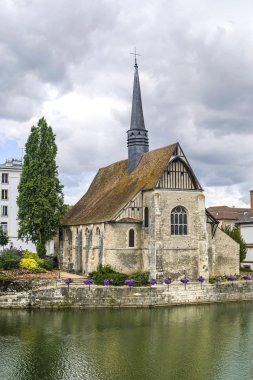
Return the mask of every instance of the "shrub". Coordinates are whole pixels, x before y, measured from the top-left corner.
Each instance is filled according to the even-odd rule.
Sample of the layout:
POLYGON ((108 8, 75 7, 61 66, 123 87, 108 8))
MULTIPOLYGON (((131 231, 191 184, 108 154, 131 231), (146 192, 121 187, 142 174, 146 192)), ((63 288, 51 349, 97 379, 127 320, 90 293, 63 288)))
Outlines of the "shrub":
POLYGON ((43 260, 39 257, 37 253, 34 253, 26 250, 26 251, 23 252, 23 258, 26 259, 31 259, 37 262, 38 266, 39 268, 39 266, 43 266, 44 260, 43 260))
POLYGON ((125 284, 126 279, 128 279, 128 275, 127 275, 123 273, 115 272, 110 275, 111 284, 116 286, 120 286, 125 284))
POLYGON ((94 279, 95 283, 98 284, 102 285, 104 284, 104 280, 107 279, 111 280, 111 284, 117 286, 124 285, 125 280, 129 277, 125 274, 124 273, 116 272, 110 265, 106 265, 104 266, 100 264, 97 269, 97 271, 92 271, 94 272, 89 273, 89 277, 94 279))
POLYGON ((42 261, 41 267, 51 271, 55 266, 55 262, 53 257, 45 257, 42 261))
POLYGON ((131 278, 135 280, 135 286, 144 286, 148 284, 149 282, 150 272, 146 271, 136 271, 131 274, 131 278))
POLYGON ((17 268, 20 260, 20 255, 19 257, 18 251, 14 250, 5 250, 3 254, 0 257, 0 268, 4 269, 5 270, 11 270, 17 268))
POLYGON ((94 272, 89 273, 89 277, 94 279, 95 283, 103 286, 105 278, 110 280, 112 285, 118 286, 125 285, 125 281, 130 278, 134 280, 134 286, 144 286, 148 284, 149 284, 149 278, 150 274, 149 272, 141 271, 137 271, 129 275, 115 271, 110 265, 104 265, 104 266, 100 264, 97 268, 97 271, 92 271, 94 272))
POLYGON ((19 264, 20 268, 24 268, 32 271, 38 268, 39 268, 39 266, 36 260, 35 260, 31 258, 25 258, 21 259, 21 260, 19 264))

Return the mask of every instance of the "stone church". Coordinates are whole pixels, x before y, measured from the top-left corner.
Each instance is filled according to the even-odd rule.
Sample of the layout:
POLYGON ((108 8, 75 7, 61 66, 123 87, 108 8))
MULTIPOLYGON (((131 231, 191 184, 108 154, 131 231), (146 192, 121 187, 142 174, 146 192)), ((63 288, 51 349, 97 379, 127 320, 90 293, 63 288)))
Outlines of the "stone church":
POLYGON ((218 222, 205 208, 205 199, 202 188, 191 167, 179 143, 175 143, 149 152, 148 132, 145 128, 137 63, 135 63, 131 121, 130 128, 127 132, 128 159, 116 162, 106 167, 99 169, 86 194, 76 203, 63 220, 59 238, 59 262, 62 269, 86 274, 97 269, 98 264, 109 264, 118 271, 128 273, 138 270, 150 271, 151 277, 161 279, 169 275, 175 279, 185 274, 195 280, 200 274, 206 278, 210 275, 233 274, 239 272, 239 245, 218 228, 218 222))

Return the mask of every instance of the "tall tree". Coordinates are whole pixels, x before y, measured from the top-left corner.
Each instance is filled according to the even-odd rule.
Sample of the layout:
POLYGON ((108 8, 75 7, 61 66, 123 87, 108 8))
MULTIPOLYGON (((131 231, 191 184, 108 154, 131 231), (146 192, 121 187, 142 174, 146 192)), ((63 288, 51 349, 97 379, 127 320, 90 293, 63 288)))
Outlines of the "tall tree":
POLYGON ((3 247, 8 244, 9 239, 7 235, 8 234, 4 232, 2 226, 0 226, 0 246, 4 246, 3 247))
POLYGON ((19 209, 18 213, 19 227, 19 238, 32 241, 36 246, 37 252, 40 256, 46 253, 45 245, 47 241, 53 238, 57 231, 61 219, 65 212, 63 195, 62 191, 63 187, 59 182, 56 161, 57 148, 54 135, 52 129, 47 123, 45 119, 41 118, 38 122, 38 126, 32 126, 30 134, 26 143, 24 159, 20 183, 18 188, 19 192, 17 202, 19 209))
POLYGON ((240 245, 240 262, 241 262, 246 259, 247 250, 246 243, 241 235, 240 230, 237 225, 233 225, 235 226, 231 229, 228 227, 222 228, 222 230, 240 245))

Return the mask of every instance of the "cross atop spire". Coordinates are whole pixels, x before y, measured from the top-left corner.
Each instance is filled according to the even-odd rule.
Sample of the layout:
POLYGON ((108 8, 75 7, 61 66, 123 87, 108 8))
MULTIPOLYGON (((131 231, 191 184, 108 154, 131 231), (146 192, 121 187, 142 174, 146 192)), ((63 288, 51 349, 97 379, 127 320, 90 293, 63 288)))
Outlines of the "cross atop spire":
POLYGON ((134 67, 137 68, 138 68, 137 60, 136 56, 142 56, 139 54, 137 54, 136 50, 136 46, 134 49, 135 49, 134 53, 129 53, 135 56, 135 63, 134 67))

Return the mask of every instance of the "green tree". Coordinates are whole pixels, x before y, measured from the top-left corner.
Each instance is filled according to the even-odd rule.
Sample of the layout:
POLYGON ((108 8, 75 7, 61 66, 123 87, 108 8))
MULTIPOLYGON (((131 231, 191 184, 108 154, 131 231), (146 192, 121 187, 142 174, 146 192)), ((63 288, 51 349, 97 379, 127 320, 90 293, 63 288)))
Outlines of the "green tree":
POLYGON ((22 240, 31 241, 36 245, 37 253, 41 256, 46 253, 45 245, 47 241, 53 238, 57 231, 62 217, 65 211, 63 195, 62 191, 63 187, 59 182, 56 161, 57 148, 54 135, 52 129, 47 123, 45 119, 41 118, 38 122, 38 126, 32 126, 31 131, 25 146, 25 152, 20 183, 18 188, 19 192, 17 202, 19 209, 18 213, 19 229, 18 235, 22 240))
POLYGON ((8 234, 4 232, 2 228, 2 226, 0 226, 0 246, 4 247, 4 246, 8 244, 8 240, 9 240, 7 235, 8 234))
POLYGON ((230 229, 229 227, 222 228, 222 230, 240 245, 240 262, 242 262, 246 257, 247 251, 246 244, 242 236, 241 235, 240 230, 236 224, 233 228, 234 229, 230 229))

